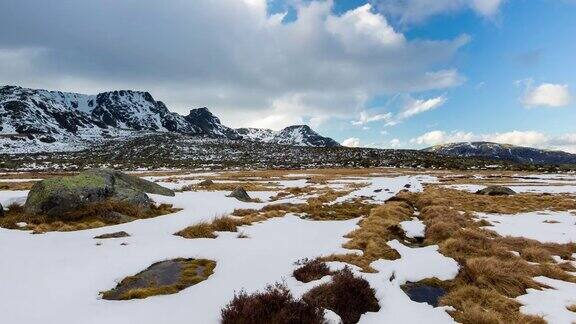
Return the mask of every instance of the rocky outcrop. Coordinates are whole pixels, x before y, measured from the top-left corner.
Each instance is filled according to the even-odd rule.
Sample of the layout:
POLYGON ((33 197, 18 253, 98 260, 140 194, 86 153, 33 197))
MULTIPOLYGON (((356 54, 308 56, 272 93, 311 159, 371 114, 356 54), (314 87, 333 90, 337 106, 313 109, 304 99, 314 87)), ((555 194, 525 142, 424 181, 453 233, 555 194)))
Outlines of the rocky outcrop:
POLYGON ((73 211, 90 203, 102 202, 111 199, 143 207, 148 209, 152 202, 146 193, 174 196, 174 192, 157 184, 117 171, 106 169, 96 169, 83 172, 75 176, 46 179, 36 183, 29 192, 25 206, 26 214, 44 214, 51 217, 57 217, 64 213, 73 211))
POLYGON ((229 197, 235 198, 238 200, 244 202, 250 202, 254 201, 248 194, 244 188, 242 187, 238 187, 227 196, 229 197))
POLYGON ((489 186, 485 188, 477 191, 476 194, 483 195, 495 196, 512 195, 513 195, 517 193, 513 190, 507 187, 501 186, 489 186))

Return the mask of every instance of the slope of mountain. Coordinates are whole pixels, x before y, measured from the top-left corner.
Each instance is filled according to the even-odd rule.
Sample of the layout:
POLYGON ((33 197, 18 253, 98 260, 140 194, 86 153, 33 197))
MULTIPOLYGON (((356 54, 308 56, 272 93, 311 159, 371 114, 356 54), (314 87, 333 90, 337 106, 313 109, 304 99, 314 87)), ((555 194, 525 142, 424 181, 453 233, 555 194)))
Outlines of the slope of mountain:
POLYGON ((319 135, 306 126, 293 126, 279 132, 269 130, 249 129, 236 130, 226 126, 206 108, 192 109, 188 115, 184 116, 170 111, 163 102, 155 100, 149 92, 125 90, 106 92, 95 95, 88 95, 55 91, 30 89, 14 86, 0 87, 0 149, 5 153, 20 153, 50 151, 72 151, 84 148, 94 142, 120 137, 140 136, 144 134, 160 132, 170 132, 202 137, 236 140, 243 139, 262 142, 289 145, 316 146, 333 146, 339 144, 332 140, 319 135))
POLYGON ((274 131, 269 129, 247 128, 241 128, 237 129, 238 133, 245 139, 255 141, 267 143, 274 143, 284 145, 318 147, 333 147, 340 146, 340 144, 331 138, 321 136, 306 125, 293 125, 285 128, 279 131, 274 131))
POLYGON ((492 159, 509 161, 526 164, 576 164, 576 154, 572 154, 561 151, 553 151, 540 149, 488 142, 463 142, 434 146, 423 150, 440 154, 461 157, 483 157, 492 159))

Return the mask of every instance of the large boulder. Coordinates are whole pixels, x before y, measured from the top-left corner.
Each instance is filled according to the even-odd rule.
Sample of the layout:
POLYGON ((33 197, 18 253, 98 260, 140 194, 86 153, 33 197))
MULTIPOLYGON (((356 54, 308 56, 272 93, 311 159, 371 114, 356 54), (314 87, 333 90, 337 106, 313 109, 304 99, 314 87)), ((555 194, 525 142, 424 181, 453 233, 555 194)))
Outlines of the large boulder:
POLYGON ((52 178, 35 183, 28 195, 25 207, 26 214, 45 214, 49 216, 56 217, 66 212, 74 210, 89 203, 100 202, 110 199, 126 202, 148 208, 152 202, 146 193, 174 196, 174 192, 157 184, 118 171, 106 169, 96 169, 83 172, 75 176, 52 178))
POLYGON ((501 186, 489 186, 485 188, 477 191, 476 194, 483 195, 496 196, 509 195, 513 195, 517 193, 513 190, 507 187, 501 186))
POLYGON ((244 188, 242 187, 238 187, 227 196, 235 198, 240 201, 245 202, 252 202, 253 200, 248 194, 244 188))

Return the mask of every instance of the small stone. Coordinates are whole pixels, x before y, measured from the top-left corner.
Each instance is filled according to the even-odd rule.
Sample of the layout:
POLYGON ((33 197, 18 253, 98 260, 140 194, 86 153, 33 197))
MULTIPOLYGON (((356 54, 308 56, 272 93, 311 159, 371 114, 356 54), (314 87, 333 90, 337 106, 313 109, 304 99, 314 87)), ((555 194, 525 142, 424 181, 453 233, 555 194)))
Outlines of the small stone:
POLYGON ((127 237, 131 236, 126 232, 124 231, 120 231, 118 232, 110 233, 99 235, 94 237, 94 239, 101 239, 118 238, 127 237))
POLYGON ((209 186, 214 185, 214 181, 213 181, 209 179, 203 181, 199 183, 198 182, 198 186, 206 187, 209 186))

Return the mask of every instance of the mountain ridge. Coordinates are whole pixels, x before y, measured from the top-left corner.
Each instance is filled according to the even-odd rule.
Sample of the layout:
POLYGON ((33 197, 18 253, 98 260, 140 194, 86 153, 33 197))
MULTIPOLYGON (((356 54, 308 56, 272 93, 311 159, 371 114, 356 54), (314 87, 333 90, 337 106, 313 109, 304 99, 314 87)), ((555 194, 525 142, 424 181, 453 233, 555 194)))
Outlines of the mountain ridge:
POLYGON ((251 135, 256 131, 245 132, 223 125, 220 120, 205 107, 191 109, 188 115, 183 115, 170 111, 162 101, 156 101, 149 92, 128 90, 118 90, 99 93, 95 95, 88 95, 76 93, 25 88, 17 86, 2 86, 0 90, 0 148, 8 152, 19 153, 34 151, 75 150, 85 142, 96 141, 125 136, 136 136, 141 133, 158 132, 171 132, 194 136, 213 138, 224 138, 232 140, 247 140, 298 146, 340 146, 337 142, 330 138, 321 136, 306 125, 290 126, 280 131, 260 130, 260 132, 271 134, 270 139, 251 135))
POLYGON ((430 147, 423 149, 423 151, 432 152, 444 155, 463 157, 483 157, 525 164, 576 164, 576 154, 574 154, 562 151, 548 150, 529 147, 510 145, 512 144, 502 144, 491 142, 485 142, 480 141, 476 142, 463 142, 443 144, 430 147))

